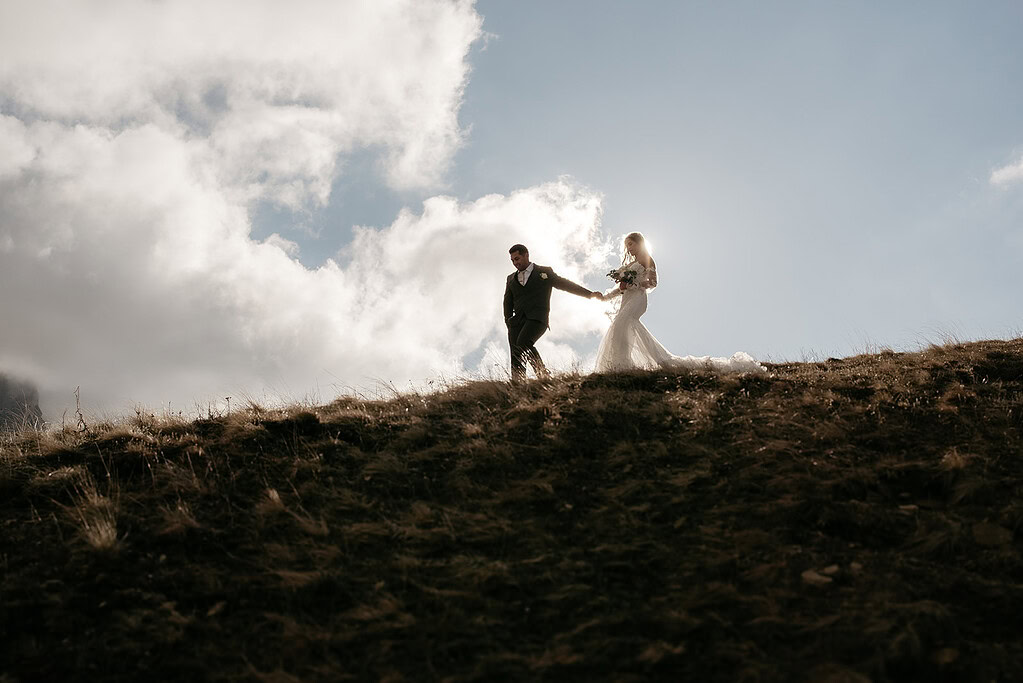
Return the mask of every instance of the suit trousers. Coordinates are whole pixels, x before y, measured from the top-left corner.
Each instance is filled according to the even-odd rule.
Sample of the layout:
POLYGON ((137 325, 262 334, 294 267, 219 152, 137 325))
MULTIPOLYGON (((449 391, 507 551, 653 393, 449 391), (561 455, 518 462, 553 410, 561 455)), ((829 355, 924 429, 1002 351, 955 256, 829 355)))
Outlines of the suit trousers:
POLYGON ((514 321, 508 326, 511 357, 511 372, 513 380, 522 380, 526 377, 525 359, 531 364, 538 378, 546 378, 549 374, 540 356, 535 347, 535 342, 547 331, 548 327, 544 322, 533 320, 525 320, 520 322, 514 321))

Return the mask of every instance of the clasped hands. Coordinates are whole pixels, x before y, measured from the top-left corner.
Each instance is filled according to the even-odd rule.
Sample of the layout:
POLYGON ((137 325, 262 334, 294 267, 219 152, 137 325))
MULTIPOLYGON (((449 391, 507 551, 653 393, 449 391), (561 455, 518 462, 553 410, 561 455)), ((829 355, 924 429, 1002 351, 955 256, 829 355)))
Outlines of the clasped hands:
MULTIPOLYGON (((592 299, 597 299, 603 301, 607 298, 602 292, 598 291, 592 291, 588 297, 592 299)), ((619 288, 624 292, 627 288, 627 282, 620 282, 619 288)))

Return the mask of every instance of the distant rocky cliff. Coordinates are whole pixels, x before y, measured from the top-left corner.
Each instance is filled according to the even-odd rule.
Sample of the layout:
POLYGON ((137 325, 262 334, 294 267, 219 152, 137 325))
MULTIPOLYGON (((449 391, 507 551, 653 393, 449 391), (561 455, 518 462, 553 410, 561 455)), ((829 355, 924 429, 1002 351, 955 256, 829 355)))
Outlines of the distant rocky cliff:
POLYGON ((28 383, 15 380, 0 374, 0 431, 4 430, 19 429, 26 426, 32 426, 42 422, 42 416, 37 388, 28 383))

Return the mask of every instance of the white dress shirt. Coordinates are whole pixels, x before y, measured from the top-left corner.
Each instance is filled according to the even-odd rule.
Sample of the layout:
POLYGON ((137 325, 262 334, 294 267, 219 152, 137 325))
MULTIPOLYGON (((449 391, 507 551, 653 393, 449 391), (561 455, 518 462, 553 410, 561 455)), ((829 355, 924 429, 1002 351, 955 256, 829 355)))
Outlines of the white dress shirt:
POLYGON ((517 273, 517 277, 520 285, 525 285, 533 269, 534 264, 531 262, 526 269, 522 270, 517 273))

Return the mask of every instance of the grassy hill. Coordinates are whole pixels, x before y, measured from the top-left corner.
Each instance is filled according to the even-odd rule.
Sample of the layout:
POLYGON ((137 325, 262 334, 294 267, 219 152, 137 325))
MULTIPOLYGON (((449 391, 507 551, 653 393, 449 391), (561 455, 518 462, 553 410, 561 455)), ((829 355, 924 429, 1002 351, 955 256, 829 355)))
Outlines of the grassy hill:
POLYGON ((739 376, 687 371, 562 377, 545 384, 470 383, 433 395, 408 394, 377 403, 345 398, 325 406, 268 411, 255 406, 198 422, 145 415, 81 432, 27 433, 0 443, 0 569, 3 573, 0 630, 0 681, 66 680, 299 681, 376 680, 1023 681, 1023 448, 1023 339, 770 366, 765 376, 739 376))

